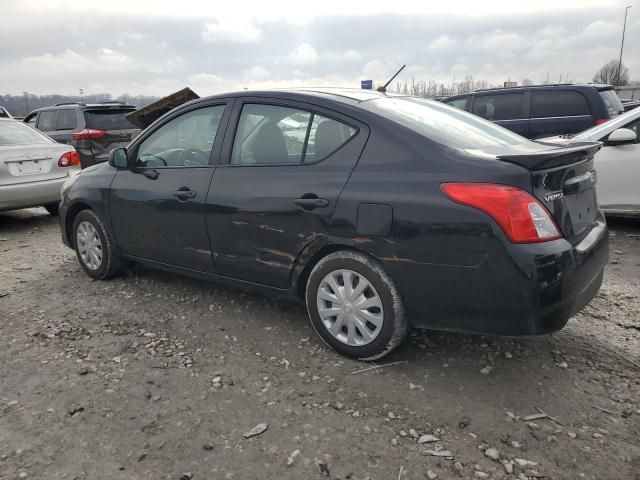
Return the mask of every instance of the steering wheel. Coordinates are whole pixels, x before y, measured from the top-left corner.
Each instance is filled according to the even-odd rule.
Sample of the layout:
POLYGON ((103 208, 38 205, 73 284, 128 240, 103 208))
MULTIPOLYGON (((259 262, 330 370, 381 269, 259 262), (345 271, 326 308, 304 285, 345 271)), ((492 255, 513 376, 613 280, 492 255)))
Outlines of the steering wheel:
POLYGON ((159 166, 156 164, 162 162, 162 166, 165 167, 167 166, 167 161, 159 155, 151 154, 149 159, 144 161, 143 167, 147 167, 151 168, 159 166))
POLYGON ((201 165, 206 165, 208 162, 206 157, 204 153, 201 149, 195 148, 186 148, 180 152, 177 158, 177 164, 187 164, 187 162, 195 163, 201 165))

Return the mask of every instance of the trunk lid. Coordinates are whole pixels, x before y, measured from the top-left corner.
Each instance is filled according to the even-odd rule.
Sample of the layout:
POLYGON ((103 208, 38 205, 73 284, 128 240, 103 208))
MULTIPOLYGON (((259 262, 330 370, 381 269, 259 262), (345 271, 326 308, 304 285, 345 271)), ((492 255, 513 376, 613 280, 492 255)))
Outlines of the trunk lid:
POLYGON ((97 138, 79 140, 78 145, 80 148, 89 149, 96 161, 106 161, 111 150, 120 147, 126 147, 137 134, 139 130, 125 117, 136 109, 115 108, 114 107, 85 111, 85 117, 87 128, 105 131, 104 135, 97 138))
POLYGON ((71 150, 70 146, 54 143, 49 144, 25 145, 0 146, 0 185, 11 185, 57 179, 66 177, 70 168, 60 168, 57 162, 64 153, 71 150))
POLYGON ((596 223, 598 208, 595 186, 597 177, 594 167, 594 156, 602 144, 591 142, 582 142, 564 146, 552 146, 523 154, 519 153, 498 155, 498 159, 525 167, 531 172, 532 186, 532 193, 548 210, 554 218, 564 237, 574 245, 580 242, 591 230, 596 223))

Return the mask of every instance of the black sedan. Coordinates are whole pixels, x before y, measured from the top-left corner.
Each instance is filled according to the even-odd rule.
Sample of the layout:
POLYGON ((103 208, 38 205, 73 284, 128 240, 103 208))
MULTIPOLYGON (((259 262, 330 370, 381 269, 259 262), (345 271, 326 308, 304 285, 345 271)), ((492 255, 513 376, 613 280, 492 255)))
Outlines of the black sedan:
POLYGON ((179 107, 157 120, 126 148, 112 150, 109 163, 88 168, 65 184, 60 209, 62 240, 77 252, 78 260, 89 276, 103 280, 116 274, 133 261, 184 274, 305 301, 313 327, 327 344, 344 355, 367 360, 383 357, 403 341, 410 326, 475 333, 512 335, 549 333, 559 329, 598 292, 608 254, 608 235, 604 218, 597 206, 593 157, 600 145, 594 142, 561 147, 535 143, 469 113, 433 101, 358 90, 309 90, 231 93, 197 100, 179 107))

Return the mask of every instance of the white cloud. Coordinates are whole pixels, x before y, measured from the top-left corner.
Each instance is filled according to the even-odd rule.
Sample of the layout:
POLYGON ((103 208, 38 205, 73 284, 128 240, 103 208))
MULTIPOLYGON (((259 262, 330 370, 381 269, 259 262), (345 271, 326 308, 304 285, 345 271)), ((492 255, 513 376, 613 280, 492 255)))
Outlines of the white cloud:
POLYGON ((593 37, 600 38, 611 35, 615 35, 620 33, 620 27, 612 23, 601 20, 598 20, 591 23, 586 27, 582 30, 582 35, 589 37, 593 37))
POLYGON ((263 34, 261 29, 258 28, 249 21, 237 19, 223 19, 213 23, 205 23, 201 39, 210 42, 252 43, 260 40, 263 34))
POLYGON ((384 78, 388 77, 394 73, 391 70, 387 64, 379 60, 375 59, 368 62, 363 68, 362 73, 365 79, 369 79, 380 80, 384 78))
POLYGON ((530 42, 520 34, 496 30, 487 34, 473 35, 466 41, 466 47, 472 49, 479 49, 492 52, 495 54, 500 54, 508 51, 512 51, 530 46, 530 42))
POLYGON ((315 48, 311 44, 305 43, 300 45, 293 50, 289 56, 292 62, 298 65, 306 65, 304 66, 314 65, 318 60, 318 54, 315 48))
POLYGON ((430 42, 429 46, 429 50, 436 52, 441 51, 448 50, 455 47, 456 43, 455 39, 448 35, 441 35, 436 38, 430 42))
POLYGON ((270 72, 265 68, 256 64, 255 66, 245 72, 244 77, 249 80, 262 80, 270 77, 270 72))

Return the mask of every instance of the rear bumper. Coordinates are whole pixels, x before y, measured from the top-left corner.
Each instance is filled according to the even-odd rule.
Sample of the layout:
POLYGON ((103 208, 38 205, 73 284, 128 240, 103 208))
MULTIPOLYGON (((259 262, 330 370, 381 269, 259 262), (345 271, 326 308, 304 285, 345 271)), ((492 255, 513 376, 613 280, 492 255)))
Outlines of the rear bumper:
POLYGON ((0 211, 12 210, 45 205, 59 202, 61 198, 61 190, 62 186, 69 177, 69 175, 58 179, 0 186, 0 211))
POLYGON ((404 265, 402 273, 390 272, 393 278, 404 278, 407 274, 421 276, 425 281, 417 283, 423 288, 404 288, 403 281, 397 282, 413 324, 418 327, 485 334, 514 335, 547 334, 563 328, 570 317, 583 308, 598 293, 609 254, 609 237, 604 217, 600 214, 596 225, 589 236, 575 246, 563 239, 539 244, 516 245, 508 244, 500 253, 493 251, 478 265, 471 267, 432 265, 423 265, 422 272, 416 271, 421 267, 404 265))

